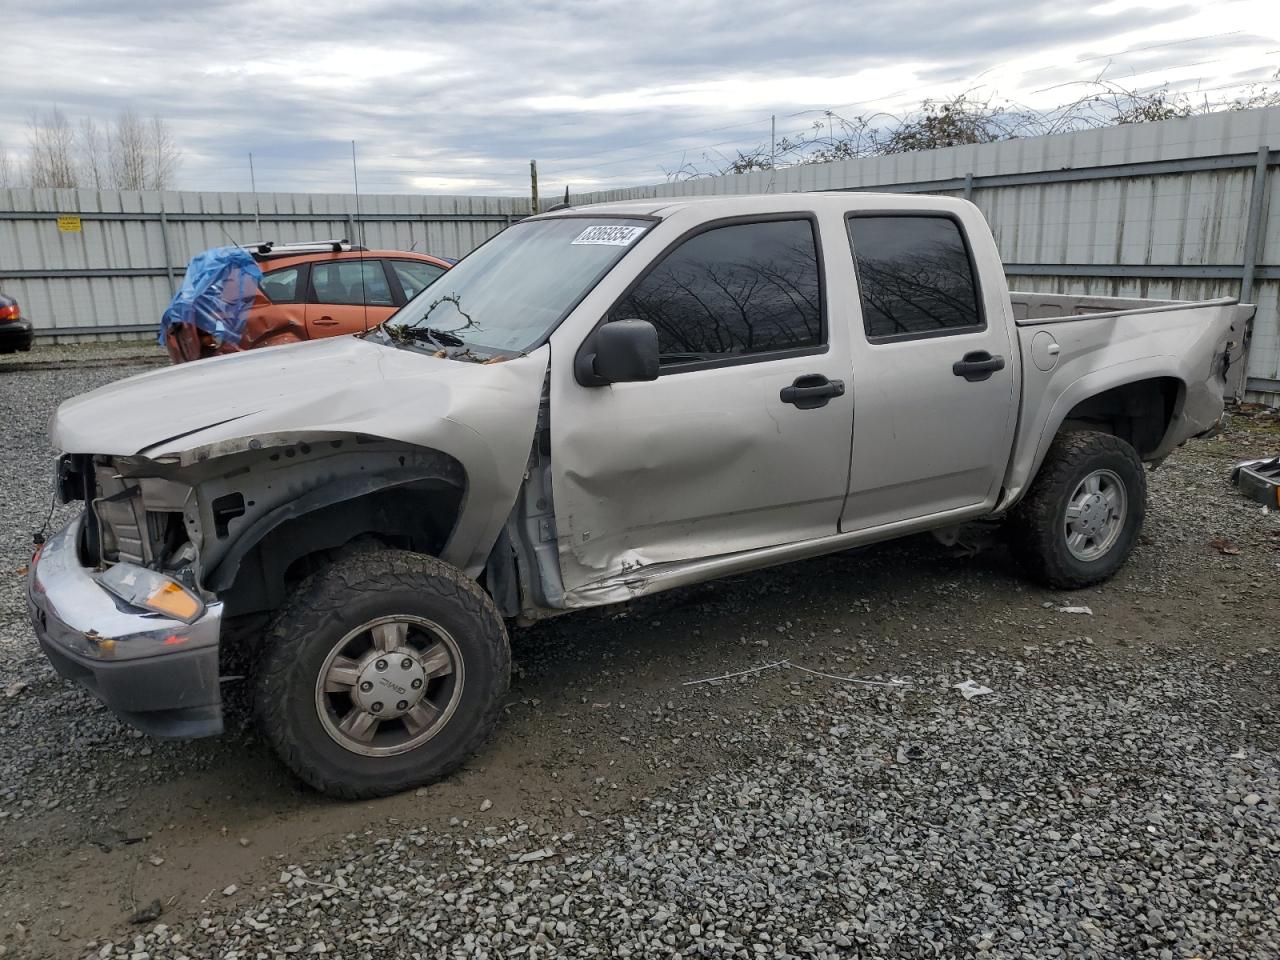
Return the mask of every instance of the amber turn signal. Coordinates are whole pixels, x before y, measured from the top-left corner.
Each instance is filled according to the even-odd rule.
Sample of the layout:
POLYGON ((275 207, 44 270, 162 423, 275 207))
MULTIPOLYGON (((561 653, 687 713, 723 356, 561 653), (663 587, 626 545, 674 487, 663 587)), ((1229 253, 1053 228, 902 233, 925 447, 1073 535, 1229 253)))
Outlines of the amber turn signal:
POLYGON ((120 562, 109 568, 98 576, 98 583, 131 605, 162 614, 187 623, 192 623, 204 613, 204 604, 198 595, 175 580, 157 572, 128 562, 120 562))

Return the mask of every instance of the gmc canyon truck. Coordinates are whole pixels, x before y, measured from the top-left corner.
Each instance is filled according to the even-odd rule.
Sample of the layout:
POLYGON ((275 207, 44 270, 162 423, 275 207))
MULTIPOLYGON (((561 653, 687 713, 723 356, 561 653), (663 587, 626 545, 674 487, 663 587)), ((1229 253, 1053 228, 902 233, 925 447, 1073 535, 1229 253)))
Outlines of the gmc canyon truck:
POLYGON ((38 548, 29 571, 30 613, 40 645, 60 673, 80 681, 125 720, 155 737, 197 737, 222 731, 220 677, 235 624, 261 624, 242 636, 260 726, 285 764, 313 788, 346 798, 387 794, 437 779, 460 765, 494 728, 510 676, 508 626, 927 530, 951 540, 965 523, 999 518, 1026 575, 1059 589, 1081 588, 1112 576, 1134 547, 1145 515, 1144 464, 1156 465, 1182 442, 1216 428, 1254 308, 1228 299, 1193 303, 1008 293, 995 242, 978 208, 958 199, 860 193, 812 193, 624 202, 558 210, 520 222, 480 247, 369 334, 267 349, 141 374, 63 403, 51 424, 60 500, 84 502, 83 513, 38 548))

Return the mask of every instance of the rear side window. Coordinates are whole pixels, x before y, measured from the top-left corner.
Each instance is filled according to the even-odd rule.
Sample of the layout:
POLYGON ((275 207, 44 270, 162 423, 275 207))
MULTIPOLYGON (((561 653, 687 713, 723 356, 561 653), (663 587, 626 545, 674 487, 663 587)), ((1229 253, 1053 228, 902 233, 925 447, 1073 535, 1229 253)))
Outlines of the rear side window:
POLYGON ((770 221, 722 226, 697 234, 669 253, 611 310, 610 321, 633 318, 650 321, 658 331, 661 362, 666 365, 722 359, 737 356, 820 346, 823 342, 821 278, 813 226, 808 219, 770 221))
POLYGON ((934 216, 855 216, 848 218, 848 229, 856 263, 865 332, 869 340, 904 339, 968 332, 985 328, 972 261, 958 223, 950 218, 934 216))
POLYGON ((415 261, 393 260, 391 264, 401 285, 407 299, 411 299, 432 282, 445 272, 443 267, 423 261, 415 261))
POLYGON ((299 268, 291 267, 265 273, 259 285, 261 291, 272 303, 295 303, 301 300, 298 289, 299 283, 299 268))
POLYGON ((392 306, 394 302, 381 260, 352 260, 316 263, 311 266, 312 303, 332 304, 392 306))

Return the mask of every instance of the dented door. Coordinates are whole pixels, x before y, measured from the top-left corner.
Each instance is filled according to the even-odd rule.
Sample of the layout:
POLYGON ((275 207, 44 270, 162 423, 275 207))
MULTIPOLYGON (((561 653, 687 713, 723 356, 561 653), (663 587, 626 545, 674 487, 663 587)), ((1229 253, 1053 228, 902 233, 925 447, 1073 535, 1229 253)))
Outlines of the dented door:
POLYGON ((848 476, 853 416, 847 324, 833 321, 823 286, 816 216, 775 215, 756 222, 707 223, 675 244, 613 304, 605 320, 644 319, 658 327, 663 366, 657 381, 585 387, 576 382, 570 364, 553 363, 551 420, 553 485, 560 560, 570 605, 614 584, 642 578, 650 568, 834 534, 848 476))

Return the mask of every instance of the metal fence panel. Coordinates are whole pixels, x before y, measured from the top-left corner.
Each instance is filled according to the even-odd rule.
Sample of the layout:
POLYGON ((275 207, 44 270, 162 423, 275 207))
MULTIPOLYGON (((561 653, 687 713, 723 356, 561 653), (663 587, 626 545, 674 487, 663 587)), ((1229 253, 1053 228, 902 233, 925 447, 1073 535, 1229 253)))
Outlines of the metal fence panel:
POLYGON ((43 337, 57 332, 78 339, 95 339, 154 329, 191 256, 210 247, 260 240, 294 241, 361 238, 369 248, 405 249, 458 258, 530 211, 525 198, 378 195, 360 196, 358 220, 354 195, 107 191, 14 188, 0 191, 0 289, 17 298, 43 337), (79 230, 65 231, 59 228, 59 216, 79 216, 79 230))

